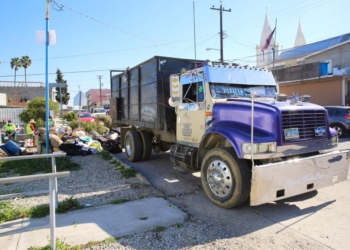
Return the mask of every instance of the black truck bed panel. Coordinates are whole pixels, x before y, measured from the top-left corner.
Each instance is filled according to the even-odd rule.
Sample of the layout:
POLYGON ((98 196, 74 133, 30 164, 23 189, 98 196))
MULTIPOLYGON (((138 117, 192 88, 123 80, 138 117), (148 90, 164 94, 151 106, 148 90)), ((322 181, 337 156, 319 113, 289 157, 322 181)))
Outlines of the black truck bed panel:
MULTIPOLYGON (((189 70, 195 68, 195 61, 190 59, 182 59, 156 56, 120 74, 112 76, 112 70, 111 74, 111 116, 114 123, 118 124, 139 126, 145 128, 169 131, 175 131, 176 114, 173 108, 169 106, 168 101, 170 96, 169 83, 169 78, 171 74, 180 73, 182 69, 189 70)), ((198 64, 203 61, 197 61, 198 64)))

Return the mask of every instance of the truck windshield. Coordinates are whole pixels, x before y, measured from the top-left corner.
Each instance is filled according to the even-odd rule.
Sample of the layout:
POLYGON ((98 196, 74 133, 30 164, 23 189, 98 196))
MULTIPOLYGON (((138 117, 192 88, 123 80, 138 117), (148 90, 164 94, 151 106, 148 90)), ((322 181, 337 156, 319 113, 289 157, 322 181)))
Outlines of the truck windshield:
POLYGON ((255 92, 257 96, 262 97, 270 98, 274 98, 277 91, 275 86, 250 85, 228 84, 216 83, 211 83, 209 84, 212 97, 216 98, 245 97, 249 98, 250 97, 250 93, 255 92))

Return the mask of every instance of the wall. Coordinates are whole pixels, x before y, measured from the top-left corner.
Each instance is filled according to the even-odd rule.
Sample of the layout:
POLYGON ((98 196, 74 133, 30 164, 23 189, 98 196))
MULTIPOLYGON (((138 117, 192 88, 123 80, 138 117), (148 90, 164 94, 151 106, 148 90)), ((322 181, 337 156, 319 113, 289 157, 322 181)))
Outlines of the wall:
MULTIPOLYGON (((37 97, 41 97, 45 98, 45 87, 17 87, 7 86, 9 87, 0 86, 0 93, 5 93, 10 100, 14 102, 19 102, 21 98, 29 100, 35 99, 33 98, 37 97)), ((49 91, 50 99, 52 98, 50 94, 51 92, 52 94, 52 88, 50 88, 50 93, 49 91)))
POLYGON ((311 100, 310 102, 318 104, 322 106, 342 105, 342 77, 335 77, 337 78, 322 79, 303 81, 296 82, 292 84, 288 84, 284 83, 280 84, 280 93, 290 96, 294 93, 294 94, 298 93, 299 96, 304 95, 311 95, 311 100))
POLYGON ((323 52, 314 56, 312 56, 306 59, 306 62, 316 62, 321 61, 332 60, 332 68, 340 64, 341 68, 345 68, 350 67, 350 43, 348 43, 343 45, 323 52))

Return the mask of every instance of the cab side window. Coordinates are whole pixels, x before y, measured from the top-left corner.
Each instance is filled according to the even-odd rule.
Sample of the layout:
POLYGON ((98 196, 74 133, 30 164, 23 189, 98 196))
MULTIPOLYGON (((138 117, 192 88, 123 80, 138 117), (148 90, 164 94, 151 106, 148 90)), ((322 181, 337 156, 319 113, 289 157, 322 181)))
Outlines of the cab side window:
POLYGON ((199 83, 191 83, 183 85, 183 91, 182 89, 183 97, 183 102, 186 103, 202 102, 204 100, 203 83, 201 82, 197 82, 199 83))

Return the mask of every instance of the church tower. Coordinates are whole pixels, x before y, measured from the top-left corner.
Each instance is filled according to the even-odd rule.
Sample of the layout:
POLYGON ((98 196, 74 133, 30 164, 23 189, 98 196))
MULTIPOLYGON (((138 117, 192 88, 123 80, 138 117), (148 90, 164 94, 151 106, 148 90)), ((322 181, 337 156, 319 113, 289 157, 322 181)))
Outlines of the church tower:
POLYGON ((262 52, 261 50, 264 46, 266 42, 266 40, 271 33, 272 31, 271 27, 269 23, 268 15, 266 12, 264 24, 261 36, 260 44, 256 46, 256 54, 257 68, 266 68, 270 64, 269 68, 272 68, 274 52, 275 49, 275 60, 279 59, 278 58, 278 44, 275 45, 275 43, 274 34, 267 49, 262 52))
POLYGON ((306 43, 304 35, 302 31, 300 21, 299 22, 298 27, 297 34, 295 39, 294 48, 301 46, 306 45, 306 43))

